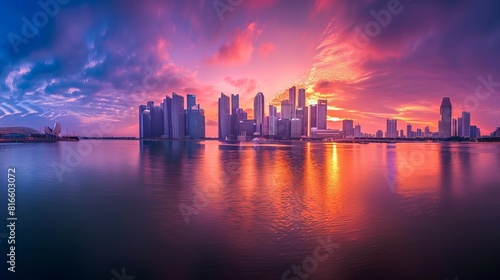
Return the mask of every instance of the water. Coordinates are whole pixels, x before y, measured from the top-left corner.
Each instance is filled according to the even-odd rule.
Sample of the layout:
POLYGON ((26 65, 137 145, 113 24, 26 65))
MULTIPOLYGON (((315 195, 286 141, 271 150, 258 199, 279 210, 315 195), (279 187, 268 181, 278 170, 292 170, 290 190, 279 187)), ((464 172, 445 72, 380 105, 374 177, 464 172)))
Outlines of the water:
MULTIPOLYGON (((314 143, 291 145, 264 145, 224 146, 215 141, 195 142, 173 142, 105 141, 101 143, 83 141, 33 144, 0 144, 2 179, 10 166, 16 168, 17 181, 16 202, 16 273, 7 273, 5 262, 7 247, 5 242, 0 243, 3 279, 112 279, 124 273, 137 279, 451 279, 500 279, 500 144, 348 144, 314 143), (324 250, 318 238, 333 245, 324 250), (299 275, 294 273, 292 266, 300 267, 299 275), (59 178, 53 166, 59 167, 59 178)), ((1 221, 6 222, 6 179, 1 192, 1 221)))

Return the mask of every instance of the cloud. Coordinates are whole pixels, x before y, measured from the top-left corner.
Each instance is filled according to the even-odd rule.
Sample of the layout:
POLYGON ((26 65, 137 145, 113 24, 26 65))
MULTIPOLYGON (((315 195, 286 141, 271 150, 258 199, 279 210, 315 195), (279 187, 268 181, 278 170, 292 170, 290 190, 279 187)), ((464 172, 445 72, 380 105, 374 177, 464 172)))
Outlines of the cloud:
POLYGON ((253 39, 257 36, 258 32, 256 28, 256 22, 251 22, 253 23, 248 24, 246 28, 242 30, 237 30, 232 38, 227 42, 220 46, 217 52, 212 56, 205 61, 210 64, 221 65, 234 65, 245 64, 249 62, 254 51, 253 39))
POLYGON ((258 50, 259 54, 263 57, 267 57, 270 53, 274 51, 276 48, 274 44, 270 42, 266 43, 262 43, 259 47, 258 50))

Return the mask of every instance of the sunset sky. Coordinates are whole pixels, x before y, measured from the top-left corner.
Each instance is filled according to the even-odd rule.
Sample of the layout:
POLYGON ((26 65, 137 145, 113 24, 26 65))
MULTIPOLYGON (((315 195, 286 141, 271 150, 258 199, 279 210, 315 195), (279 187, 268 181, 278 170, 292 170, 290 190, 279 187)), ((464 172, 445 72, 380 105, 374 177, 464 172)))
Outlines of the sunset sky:
POLYGON ((384 130, 387 117, 399 119, 398 128, 403 130, 409 122, 414 129, 428 126, 436 132, 440 102, 444 96, 450 96, 453 107, 453 117, 458 117, 462 110, 471 111, 471 124, 479 126, 483 134, 489 134, 500 125, 500 2, 493 0, 472 1, 396 0, 282 0, 216 0, 218 10, 213 1, 157 0, 129 1, 97 1, 61 0, 43 25, 43 8, 35 1, 4 1, 0 10, 0 126, 26 126, 38 129, 59 122, 72 133, 96 127, 105 120, 114 121, 117 129, 109 133, 115 136, 138 136, 138 106, 152 100, 159 104, 166 94, 196 94, 197 101, 206 112, 207 136, 217 136, 217 99, 221 92, 240 94, 240 105, 252 115, 253 97, 263 91, 267 103, 287 98, 284 92, 293 85, 306 88, 310 104, 319 99, 329 99, 329 128, 341 128, 340 120, 347 118, 361 124, 363 132, 374 133, 379 129, 384 130), (37 34, 32 38, 20 37, 30 34, 25 21, 40 23, 37 34), (377 13, 383 22, 375 24, 377 13))

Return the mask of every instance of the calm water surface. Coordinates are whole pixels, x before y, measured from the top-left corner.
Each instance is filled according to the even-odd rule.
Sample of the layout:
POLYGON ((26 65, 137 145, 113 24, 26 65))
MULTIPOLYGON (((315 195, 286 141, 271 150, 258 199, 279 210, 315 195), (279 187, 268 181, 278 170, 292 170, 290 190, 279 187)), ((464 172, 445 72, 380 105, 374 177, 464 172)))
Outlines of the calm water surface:
MULTIPOLYGON (((228 146, 214 141, 196 142, 175 142, 105 141, 94 145, 89 141, 39 144, 0 144, 1 173, 5 175, 9 166, 17 169, 16 277, 5 273, 6 242, 0 243, 4 279, 113 279, 113 269, 120 273, 123 268, 137 280, 148 279, 452 279, 500 279, 500 144, 334 144, 262 145, 228 146), (330 252, 320 248, 322 261, 317 258, 318 239, 333 242, 330 252), (54 165, 65 172, 58 177, 54 165), (302 276, 294 273, 292 266, 298 267, 302 276), (83 157, 77 158, 79 144, 83 157)), ((0 219, 6 223, 6 179, 2 184, 0 219)))

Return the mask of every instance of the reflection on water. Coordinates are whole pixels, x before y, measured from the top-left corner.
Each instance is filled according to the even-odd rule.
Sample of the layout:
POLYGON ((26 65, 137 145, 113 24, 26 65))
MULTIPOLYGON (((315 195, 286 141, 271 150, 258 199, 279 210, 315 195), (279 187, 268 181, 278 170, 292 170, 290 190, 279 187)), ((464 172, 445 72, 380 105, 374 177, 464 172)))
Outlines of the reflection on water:
MULTIPOLYGON (((500 230, 499 177, 500 147, 495 144, 369 144, 299 143, 295 145, 247 144, 243 145, 222 145, 214 141, 105 141, 97 145, 59 181, 50 163, 64 163, 70 150, 77 151, 77 143, 68 142, 18 145, 0 144, 1 167, 15 166, 18 170, 19 219, 24 222, 18 227, 19 263, 30 268, 19 272, 18 276, 33 280, 39 271, 51 279, 111 279, 110 270, 126 267, 127 273, 141 279, 281 279, 283 273, 313 254, 319 238, 329 238, 340 246, 312 272, 302 271, 314 279, 434 279, 497 279, 500 275, 500 230)), ((290 274, 288 279, 302 279, 297 274, 290 274)))

